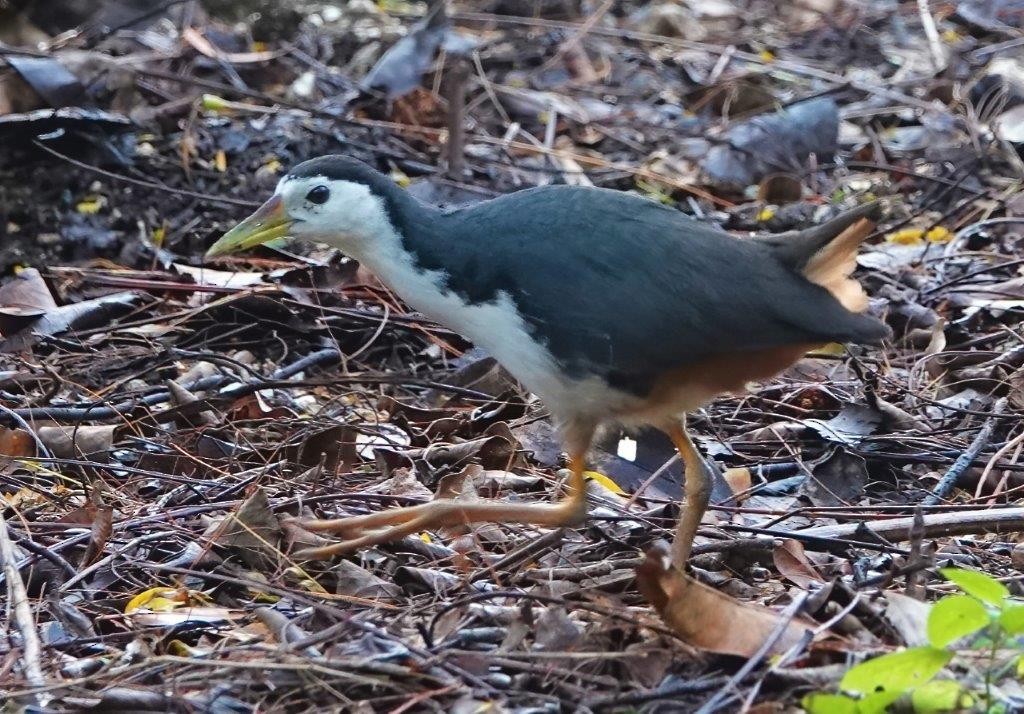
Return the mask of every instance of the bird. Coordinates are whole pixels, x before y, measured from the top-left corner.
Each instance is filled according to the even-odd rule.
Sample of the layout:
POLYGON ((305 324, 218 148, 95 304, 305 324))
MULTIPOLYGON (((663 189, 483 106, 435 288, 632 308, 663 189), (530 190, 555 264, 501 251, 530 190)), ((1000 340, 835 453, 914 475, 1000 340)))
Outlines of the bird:
POLYGON ((358 159, 328 154, 299 163, 280 179, 273 195, 256 212, 226 233, 207 250, 207 256, 223 255, 286 237, 328 244, 359 262, 417 311, 460 334, 489 353, 545 405, 561 436, 569 470, 565 495, 558 502, 539 504, 442 500, 344 518, 304 520, 301 525, 310 532, 339 534, 343 540, 295 552, 296 557, 321 560, 429 530, 478 522, 493 522, 575 527, 584 524, 587 512, 585 458, 599 427, 651 425, 668 435, 683 462, 685 499, 672 541, 671 560, 676 568, 684 569, 709 501, 712 473, 686 430, 686 415, 724 393, 741 392, 749 383, 774 377, 812 350, 831 343, 879 345, 891 336, 885 322, 870 314, 867 294, 852 274, 858 247, 871 232, 880 206, 868 202, 814 227, 777 234, 739 237, 661 203, 633 193, 590 186, 549 185, 516 191, 463 207, 445 210, 419 201, 390 178, 358 159))

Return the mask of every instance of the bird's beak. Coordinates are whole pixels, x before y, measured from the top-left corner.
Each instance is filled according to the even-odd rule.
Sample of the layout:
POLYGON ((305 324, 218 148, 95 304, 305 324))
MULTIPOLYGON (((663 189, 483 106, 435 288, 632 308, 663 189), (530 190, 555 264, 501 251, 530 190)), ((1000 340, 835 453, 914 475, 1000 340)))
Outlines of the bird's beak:
POLYGON ((287 215, 282 198, 275 194, 254 213, 225 234, 208 249, 205 256, 210 257, 238 251, 266 243, 287 236, 293 222, 287 215))

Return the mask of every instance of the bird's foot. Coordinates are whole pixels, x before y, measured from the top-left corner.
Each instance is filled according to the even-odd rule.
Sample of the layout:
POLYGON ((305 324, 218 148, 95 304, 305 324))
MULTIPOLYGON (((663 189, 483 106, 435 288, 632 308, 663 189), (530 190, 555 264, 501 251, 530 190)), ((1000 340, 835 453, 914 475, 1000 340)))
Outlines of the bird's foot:
POLYGON ((306 560, 318 560, 351 553, 361 549, 393 541, 427 530, 465 525, 476 522, 515 523, 557 527, 583 523, 586 513, 586 499, 572 494, 557 504, 468 503, 449 499, 442 499, 415 506, 393 509, 368 515, 329 520, 309 520, 297 522, 301 527, 311 532, 341 534, 345 540, 320 547, 306 548, 296 552, 295 557, 306 560))

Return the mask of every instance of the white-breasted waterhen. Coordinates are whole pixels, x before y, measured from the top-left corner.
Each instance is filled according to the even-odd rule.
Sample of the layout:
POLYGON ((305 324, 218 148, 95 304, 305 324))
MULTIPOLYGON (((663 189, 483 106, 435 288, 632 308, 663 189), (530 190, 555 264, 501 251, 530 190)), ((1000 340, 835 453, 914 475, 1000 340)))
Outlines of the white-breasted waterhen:
POLYGON ((326 243, 361 262, 414 308, 461 334, 490 353, 546 405, 561 429, 572 472, 566 497, 556 504, 465 503, 443 500, 356 517, 303 522, 305 529, 343 534, 348 540, 296 554, 319 558, 389 541, 430 528, 485 521, 559 526, 579 524, 586 518, 585 456, 598 426, 606 422, 653 425, 669 435, 685 463, 685 502, 673 545, 673 563, 683 568, 709 499, 711 473, 685 430, 685 415, 721 393, 741 390, 748 382, 773 376, 819 345, 836 342, 875 344, 890 335, 884 323, 864 313, 868 298, 851 276, 857 249, 873 226, 874 205, 861 206, 816 227, 762 238, 740 239, 648 199, 615 190, 552 185, 520 191, 448 212, 420 203, 383 174, 360 162, 343 156, 325 156, 301 163, 280 180, 274 195, 257 212, 222 237, 207 252, 211 256, 290 236, 326 243))

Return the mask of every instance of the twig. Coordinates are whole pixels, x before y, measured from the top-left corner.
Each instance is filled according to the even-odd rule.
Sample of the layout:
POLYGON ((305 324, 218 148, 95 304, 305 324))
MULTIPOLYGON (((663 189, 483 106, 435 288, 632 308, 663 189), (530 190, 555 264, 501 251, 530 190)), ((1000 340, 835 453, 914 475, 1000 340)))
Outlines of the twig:
POLYGON ((629 692, 624 694, 587 700, 585 703, 591 710, 600 711, 642 704, 667 699, 676 700, 680 697, 687 694, 697 694, 724 686, 728 680, 723 676, 682 682, 650 691, 640 692, 629 692))
POLYGON ((17 540, 18 546, 32 553, 49 561, 62 571, 69 577, 75 577, 78 572, 76 568, 72 565, 58 553, 38 543, 36 543, 26 536, 17 540))
POLYGON ((578 25, 573 35, 563 42, 554 55, 537 70, 538 74, 548 71, 566 55, 576 48, 613 6, 615 0, 605 0, 605 2, 587 17, 582 23, 578 25))
POLYGON ((466 89, 470 71, 466 58, 459 55, 451 55, 452 65, 447 78, 447 101, 448 105, 447 126, 448 131, 445 152, 447 163, 446 174, 453 180, 460 181, 464 180, 465 164, 465 135, 466 89))
POLYGON ((947 64, 944 51, 941 42, 935 23, 928 6, 928 0, 917 0, 917 6, 924 33, 927 39, 933 66, 936 72, 943 70, 947 64))
POLYGON ((15 424, 28 433, 35 443, 39 456, 51 459, 54 457, 33 428, 19 415, 13 410, 3 405, 0 405, 0 413, 2 413, 12 420, 15 424))
MULTIPOLYGON (((7 586, 8 606, 13 610, 14 620, 22 637, 22 664, 27 683, 34 688, 45 688, 46 684, 41 665, 41 644, 30 607, 26 589, 16 566, 16 560, 12 542, 10 538, 6 522, 0 512, 0 561, 2 561, 7 586)), ((44 692, 38 692, 32 695, 39 707, 46 707, 52 697, 44 692)))
POLYGON ((497 561, 480 569, 470 577, 470 582, 476 582, 494 574, 513 568, 537 557, 543 552, 561 543, 565 533, 565 528, 558 528, 527 542, 525 545, 512 551, 497 561))
MULTIPOLYGON (((1024 507, 1000 509, 983 509, 924 515, 924 537, 929 538, 986 533, 1004 533, 1024 531, 1024 507)), ((911 516, 864 522, 815 527, 795 532, 794 535, 826 540, 840 539, 853 537, 863 528, 875 535, 891 541, 907 541, 915 518, 911 516)))
MULTIPOLYGON (((1024 439, 1024 430, 1022 432, 1008 441, 994 453, 984 468, 980 477, 974 496, 975 501, 981 499, 983 489, 991 472, 995 467, 997 463, 1003 456, 1016 448, 1019 448, 1024 439)), ((997 496, 1002 489, 1002 485, 997 485, 992 497, 997 496)))
MULTIPOLYGON (((912 525, 909 533, 910 539, 910 555, 907 560, 908 566, 914 566, 923 561, 922 555, 924 535, 924 524, 923 515, 920 505, 914 511, 912 525)), ((922 569, 915 569, 906 576, 905 592, 908 596, 920 600, 924 599, 925 591, 922 579, 922 569)))
MULTIPOLYGON (((163 389, 138 399, 132 399, 112 404, 96 403, 86 405, 38 407, 8 410, 11 418, 26 419, 50 419, 64 421, 102 420, 130 413, 142 406, 152 406, 171 400, 171 392, 163 389)), ((326 348, 316 351, 274 372, 268 380, 234 385, 223 390, 218 396, 222 398, 236 398, 267 388, 275 381, 286 379, 310 367, 321 365, 340 359, 340 352, 334 348, 326 348)), ((210 375, 180 386, 189 391, 203 391, 217 388, 227 383, 236 381, 236 377, 224 375, 210 375)), ((195 403, 197 409, 204 400, 195 403)))
POLYGON ((108 171, 99 167, 85 163, 59 152, 37 140, 33 139, 32 143, 37 147, 59 159, 77 167, 97 174, 113 180, 159 191, 198 199, 208 202, 225 204, 251 208, 257 207, 259 203, 255 202, 170 187, 159 183, 142 180, 108 171))
POLYGON ((990 440, 999 416, 1003 413, 1007 405, 1007 398, 1003 397, 997 400, 990 415, 969 446, 956 460, 948 471, 942 477, 931 493, 921 502, 925 505, 934 505, 944 500, 950 494, 961 477, 987 445, 990 440))
MULTIPOLYGON (((772 67, 828 82, 838 86, 849 86, 873 96, 880 96, 932 114, 942 110, 933 104, 889 87, 862 80, 851 81, 845 76, 795 61, 775 58, 768 60, 754 52, 733 50, 735 57, 742 61, 763 65, 770 61, 772 67)), ((661 44, 668 46, 720 55, 728 51, 728 46, 708 43, 620 28, 594 27, 589 31, 593 34, 661 44)), ((450 14, 453 20, 543 27, 552 29, 577 30, 583 23, 578 23, 540 18, 468 12, 455 12, 450 14)))
POLYGON ((788 607, 780 614, 778 622, 770 635, 752 656, 729 679, 721 688, 698 709, 696 714, 712 714, 722 705, 727 697, 730 699, 736 696, 732 690, 739 685, 768 654, 786 631, 792 621, 800 611, 811 593, 805 591, 800 593, 788 607))

